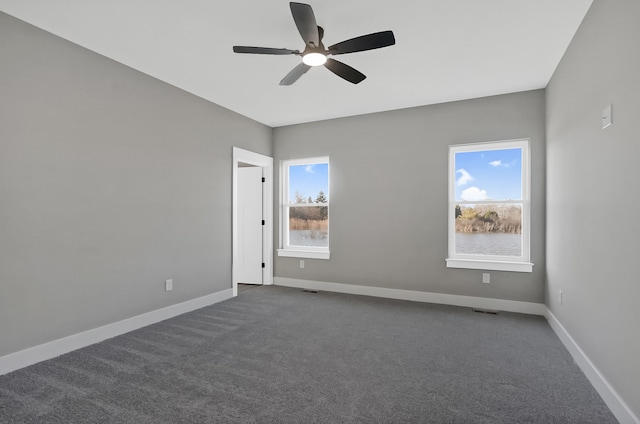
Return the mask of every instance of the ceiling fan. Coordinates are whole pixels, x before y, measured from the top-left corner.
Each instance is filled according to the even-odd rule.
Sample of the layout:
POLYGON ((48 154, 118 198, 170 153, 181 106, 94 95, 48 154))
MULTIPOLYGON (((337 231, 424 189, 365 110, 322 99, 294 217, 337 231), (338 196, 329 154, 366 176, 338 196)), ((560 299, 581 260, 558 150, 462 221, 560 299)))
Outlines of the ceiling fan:
POLYGON ((280 85, 290 85, 294 83, 312 67, 323 65, 332 72, 342 78, 354 84, 358 84, 366 78, 364 74, 341 62, 326 56, 358 52, 390 46, 395 44, 395 38, 392 31, 384 31, 361 36, 344 41, 325 48, 322 42, 324 34, 324 29, 317 25, 312 7, 307 4, 290 2, 290 8, 295 23, 301 36, 305 43, 305 47, 303 51, 280 48, 275 48, 240 46, 233 46, 233 52, 240 53, 278 55, 295 55, 302 56, 302 62, 294 68, 280 81, 280 85))

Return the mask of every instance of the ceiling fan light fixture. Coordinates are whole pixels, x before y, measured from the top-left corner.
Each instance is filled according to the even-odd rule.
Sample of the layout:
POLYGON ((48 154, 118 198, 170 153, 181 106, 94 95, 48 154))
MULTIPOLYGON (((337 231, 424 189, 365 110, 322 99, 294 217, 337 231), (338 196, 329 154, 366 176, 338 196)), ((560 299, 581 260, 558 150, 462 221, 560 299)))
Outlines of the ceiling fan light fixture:
POLYGON ((314 53, 309 53, 304 55, 302 59, 303 63, 309 66, 320 66, 325 64, 327 60, 327 58, 324 54, 313 52, 314 53))

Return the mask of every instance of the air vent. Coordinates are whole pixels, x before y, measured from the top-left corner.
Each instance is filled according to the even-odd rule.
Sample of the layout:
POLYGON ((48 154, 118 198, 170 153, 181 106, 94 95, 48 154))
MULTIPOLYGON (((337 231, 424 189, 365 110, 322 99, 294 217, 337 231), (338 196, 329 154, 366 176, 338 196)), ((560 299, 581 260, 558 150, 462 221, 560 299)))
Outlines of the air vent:
POLYGON ((497 315, 498 313, 499 312, 494 310, 480 309, 474 309, 473 311, 477 313, 489 314, 493 315, 497 315))

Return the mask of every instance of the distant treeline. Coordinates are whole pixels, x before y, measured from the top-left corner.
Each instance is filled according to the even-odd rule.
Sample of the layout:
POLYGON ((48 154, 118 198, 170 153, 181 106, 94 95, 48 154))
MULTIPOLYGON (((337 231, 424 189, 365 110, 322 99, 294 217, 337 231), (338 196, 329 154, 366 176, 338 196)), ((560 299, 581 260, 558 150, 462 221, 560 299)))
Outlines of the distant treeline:
POLYGON ((290 220, 311 221, 318 221, 327 220, 328 216, 328 207, 324 206, 314 206, 310 207, 290 207, 289 214, 290 220))
POLYGON ((520 234, 522 230, 522 210, 520 206, 510 205, 477 205, 472 207, 456 205, 455 210, 455 228, 456 232, 472 233, 474 232, 491 233, 501 233, 520 234))

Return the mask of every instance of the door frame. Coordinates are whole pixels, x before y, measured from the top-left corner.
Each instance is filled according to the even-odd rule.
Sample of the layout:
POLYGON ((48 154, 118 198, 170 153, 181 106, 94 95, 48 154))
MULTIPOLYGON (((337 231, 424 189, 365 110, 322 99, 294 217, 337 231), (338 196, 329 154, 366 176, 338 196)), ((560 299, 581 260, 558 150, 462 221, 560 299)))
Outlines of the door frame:
POLYGON ((268 156, 235 147, 233 147, 232 176, 232 286, 233 296, 237 296, 238 292, 238 286, 236 266, 238 262, 238 195, 237 191, 238 181, 237 171, 239 162, 241 162, 260 167, 262 168, 262 175, 265 180, 262 187, 262 205, 263 209, 262 214, 265 224, 263 228, 263 262, 266 264, 262 271, 262 279, 263 285, 273 285, 273 158, 268 156))

